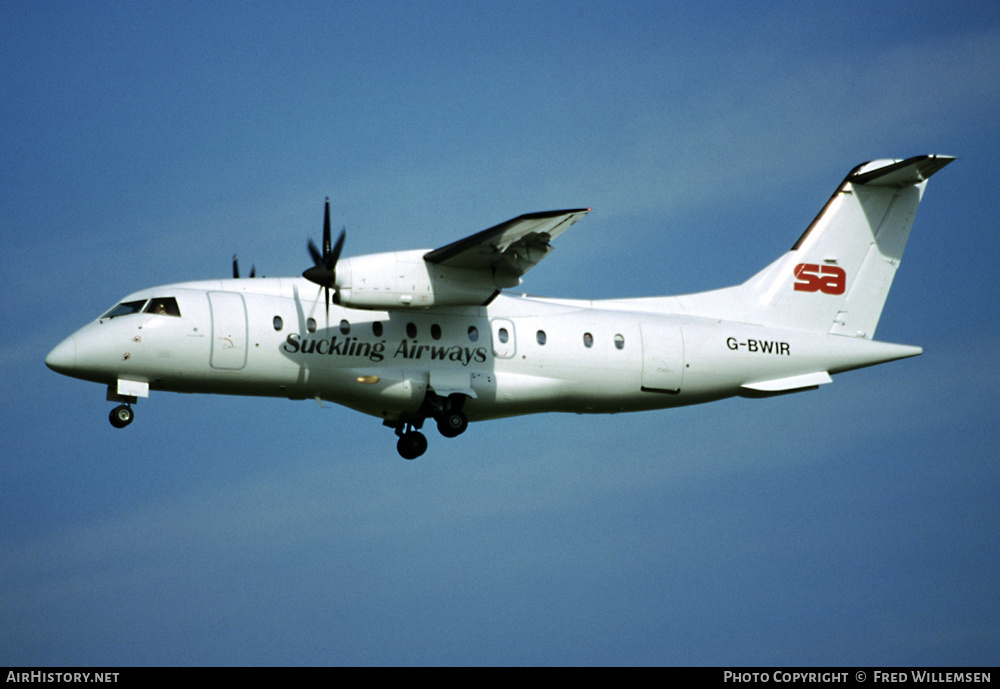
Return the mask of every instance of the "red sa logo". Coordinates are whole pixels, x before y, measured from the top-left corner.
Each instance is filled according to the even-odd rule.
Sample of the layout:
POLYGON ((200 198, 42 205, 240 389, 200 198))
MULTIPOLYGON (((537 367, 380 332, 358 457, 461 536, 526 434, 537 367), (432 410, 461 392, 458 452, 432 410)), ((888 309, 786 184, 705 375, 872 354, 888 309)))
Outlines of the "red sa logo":
POLYGON ((841 267, 813 264, 798 264, 794 269, 794 275, 800 281, 794 283, 794 291, 821 292, 831 295, 840 295, 844 293, 846 288, 846 273, 841 267))

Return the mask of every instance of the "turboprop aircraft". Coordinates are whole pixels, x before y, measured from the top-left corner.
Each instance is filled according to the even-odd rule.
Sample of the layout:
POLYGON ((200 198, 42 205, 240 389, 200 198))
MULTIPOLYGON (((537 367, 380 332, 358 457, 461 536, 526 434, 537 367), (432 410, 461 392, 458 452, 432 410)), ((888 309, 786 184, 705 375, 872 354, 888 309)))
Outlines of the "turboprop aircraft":
POLYGON ((830 375, 920 354, 920 347, 874 341, 873 336, 928 178, 954 158, 930 155, 901 160, 877 160, 854 168, 791 249, 741 285, 689 295, 596 301, 542 298, 504 293, 553 249, 550 243, 589 212, 589 208, 526 214, 440 248, 340 258, 345 236, 331 242, 329 200, 325 208, 322 250, 307 242, 314 265, 295 278, 241 278, 234 258, 233 278, 174 284, 134 292, 50 351, 45 363, 58 373, 106 385, 112 425, 121 429, 133 421, 132 404, 152 391, 266 396, 334 402, 375 417, 396 432, 398 454, 410 460, 425 453, 428 441, 420 429, 431 418, 445 438, 463 434, 469 422, 542 412, 613 413, 669 408, 739 396, 755 398, 809 390, 832 381, 830 375))

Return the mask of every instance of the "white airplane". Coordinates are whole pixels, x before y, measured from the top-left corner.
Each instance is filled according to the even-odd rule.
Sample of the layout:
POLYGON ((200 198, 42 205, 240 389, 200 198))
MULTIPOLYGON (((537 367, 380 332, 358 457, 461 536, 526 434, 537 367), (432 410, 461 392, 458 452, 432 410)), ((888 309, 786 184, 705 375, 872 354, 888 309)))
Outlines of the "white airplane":
POLYGON ((240 278, 234 257, 234 279, 181 283, 137 291, 54 347, 45 362, 54 372, 107 385, 107 399, 120 404, 110 414, 111 425, 122 429, 134 420, 131 405, 154 390, 310 399, 338 403, 380 419, 398 435, 398 454, 410 460, 426 452, 427 440, 419 429, 431 417, 446 438, 464 433, 469 422, 542 412, 613 413, 670 408, 736 396, 761 397, 815 389, 838 373, 921 354, 919 347, 880 342, 872 339, 928 178, 953 160, 952 156, 929 156, 868 162, 853 169, 791 250, 741 285, 691 295, 596 301, 540 298, 503 293, 552 250, 550 243, 590 210, 580 209, 526 214, 438 249, 375 254, 341 259, 344 232, 332 247, 327 200, 322 253, 309 241, 314 264, 298 278, 240 278))

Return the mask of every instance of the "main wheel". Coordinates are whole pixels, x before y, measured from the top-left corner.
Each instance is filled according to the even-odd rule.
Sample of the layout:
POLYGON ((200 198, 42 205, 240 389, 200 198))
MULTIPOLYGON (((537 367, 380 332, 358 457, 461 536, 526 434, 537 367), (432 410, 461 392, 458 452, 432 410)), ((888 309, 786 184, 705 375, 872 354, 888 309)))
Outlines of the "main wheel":
POLYGON ((120 405, 112 410, 109 417, 110 423, 116 428, 123 428, 130 424, 133 420, 134 414, 130 407, 126 405, 120 405))
POLYGON ((448 411, 441 415, 437 420, 437 426, 439 431, 444 437, 453 438, 463 433, 468 428, 468 420, 465 414, 460 411, 448 411))
POLYGON ((417 431, 410 431, 403 434, 399 439, 397 443, 397 450, 404 459, 410 460, 415 459, 420 456, 426 451, 428 444, 426 437, 421 433, 417 431))

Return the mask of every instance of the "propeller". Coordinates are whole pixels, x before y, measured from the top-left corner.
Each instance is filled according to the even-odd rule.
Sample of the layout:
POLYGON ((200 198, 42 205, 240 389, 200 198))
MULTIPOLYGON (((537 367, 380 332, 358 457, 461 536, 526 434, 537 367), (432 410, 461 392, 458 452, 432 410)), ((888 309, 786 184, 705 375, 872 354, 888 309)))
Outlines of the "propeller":
POLYGON ((335 245, 331 245, 330 208, 328 197, 325 203, 325 209, 323 235, 323 249, 321 253, 310 238, 308 242, 308 249, 315 265, 303 272, 302 276, 308 280, 324 288, 327 316, 329 315, 330 289, 336 290, 336 265, 344 244, 346 231, 342 229, 335 245))
MULTIPOLYGON (((233 257, 233 278, 237 279, 240 277, 237 257, 235 254, 233 257)), ((252 265, 251 270, 249 275, 250 279, 255 277, 255 265, 252 265)))

